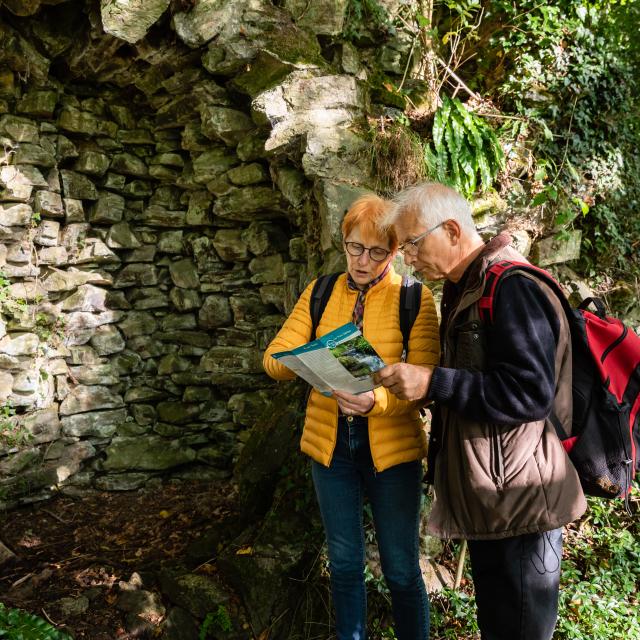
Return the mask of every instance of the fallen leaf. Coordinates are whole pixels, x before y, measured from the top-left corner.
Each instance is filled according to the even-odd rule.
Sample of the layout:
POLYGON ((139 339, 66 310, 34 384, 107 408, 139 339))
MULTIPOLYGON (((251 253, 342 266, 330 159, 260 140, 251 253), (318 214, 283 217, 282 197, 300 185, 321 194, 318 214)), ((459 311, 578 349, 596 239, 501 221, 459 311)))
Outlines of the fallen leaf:
POLYGON ((253 549, 251 546, 247 546, 241 548, 236 551, 236 555, 253 555, 253 549))

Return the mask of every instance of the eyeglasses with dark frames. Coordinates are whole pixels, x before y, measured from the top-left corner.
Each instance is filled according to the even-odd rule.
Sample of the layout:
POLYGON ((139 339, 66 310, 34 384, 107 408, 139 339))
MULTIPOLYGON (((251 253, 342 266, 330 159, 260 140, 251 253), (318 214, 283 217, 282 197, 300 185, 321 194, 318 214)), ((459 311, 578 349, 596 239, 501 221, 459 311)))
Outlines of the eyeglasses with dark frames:
POLYGON ((431 233, 441 226, 446 221, 442 221, 436 225, 419 235, 415 238, 404 243, 399 246, 398 249, 403 254, 411 256, 417 256, 419 249, 419 243, 427 237, 431 233))
POLYGON ((344 242, 346 250, 351 256, 357 257, 362 255, 366 249, 369 253, 370 259, 376 262, 383 262, 390 254, 392 252, 381 247, 367 247, 357 242, 344 242))

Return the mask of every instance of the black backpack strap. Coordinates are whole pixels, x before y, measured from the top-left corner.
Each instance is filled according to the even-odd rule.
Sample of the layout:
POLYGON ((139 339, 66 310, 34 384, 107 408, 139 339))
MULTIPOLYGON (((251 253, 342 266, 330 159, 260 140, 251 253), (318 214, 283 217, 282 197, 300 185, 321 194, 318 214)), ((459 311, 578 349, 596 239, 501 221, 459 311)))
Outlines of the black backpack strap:
POLYGON ((320 276, 317 279, 312 290, 310 301, 310 316, 312 324, 311 333, 311 340, 315 339, 318 325, 323 314, 337 279, 342 274, 339 272, 331 274, 320 276))
POLYGON ((403 275, 400 296, 399 320, 403 343, 403 348, 401 361, 406 361, 408 351, 409 339, 412 327, 419 312, 421 303, 422 287, 422 283, 412 277, 403 275))

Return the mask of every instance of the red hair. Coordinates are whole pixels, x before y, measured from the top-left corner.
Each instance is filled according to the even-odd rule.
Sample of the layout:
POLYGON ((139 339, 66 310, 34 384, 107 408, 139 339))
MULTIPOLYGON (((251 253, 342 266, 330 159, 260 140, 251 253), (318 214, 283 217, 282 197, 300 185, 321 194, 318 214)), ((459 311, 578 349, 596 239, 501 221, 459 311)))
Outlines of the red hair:
POLYGON ((374 241, 384 239, 388 239, 390 251, 395 251, 399 244, 395 229, 391 226, 384 228, 382 223, 392 204, 392 203, 373 194, 369 194, 359 198, 351 205, 342 222, 342 235, 345 240, 355 227, 359 228, 363 241, 374 241))

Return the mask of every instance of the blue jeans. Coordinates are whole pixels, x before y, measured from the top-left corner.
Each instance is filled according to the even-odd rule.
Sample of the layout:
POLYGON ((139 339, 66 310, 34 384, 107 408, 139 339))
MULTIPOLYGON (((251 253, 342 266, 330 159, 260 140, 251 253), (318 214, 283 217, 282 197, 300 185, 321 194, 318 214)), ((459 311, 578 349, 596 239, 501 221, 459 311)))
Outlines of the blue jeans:
POLYGON ((562 528, 546 532, 521 535, 509 538, 494 540, 472 540, 468 542, 482 640, 552 640, 557 618, 560 574, 562 551, 562 528))
POLYGON ((422 470, 421 461, 404 463, 376 473, 371 456, 366 418, 356 418, 350 421, 340 417, 337 442, 330 468, 313 461, 312 474, 328 545, 333 602, 336 615, 336 631, 338 640, 366 640, 366 593, 364 577, 365 551, 363 520, 363 497, 366 492, 371 506, 383 573, 391 595, 397 640, 429 640, 429 604, 419 565, 419 522, 422 470))

